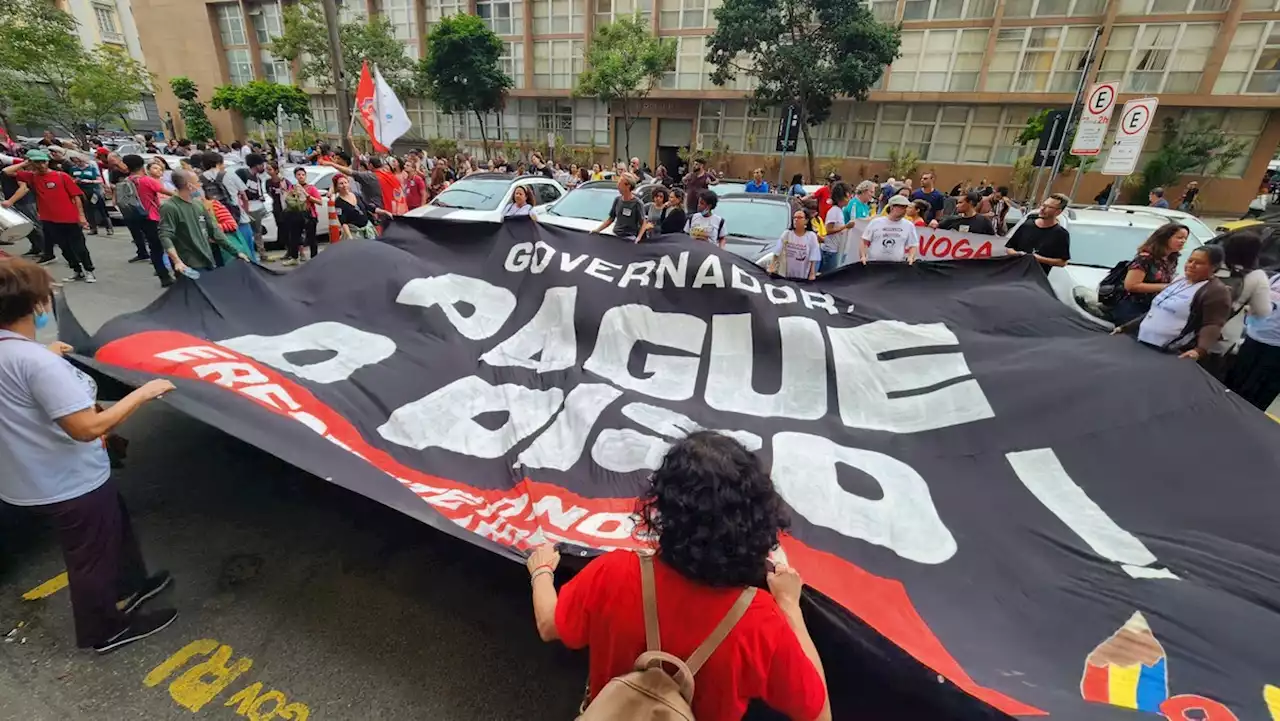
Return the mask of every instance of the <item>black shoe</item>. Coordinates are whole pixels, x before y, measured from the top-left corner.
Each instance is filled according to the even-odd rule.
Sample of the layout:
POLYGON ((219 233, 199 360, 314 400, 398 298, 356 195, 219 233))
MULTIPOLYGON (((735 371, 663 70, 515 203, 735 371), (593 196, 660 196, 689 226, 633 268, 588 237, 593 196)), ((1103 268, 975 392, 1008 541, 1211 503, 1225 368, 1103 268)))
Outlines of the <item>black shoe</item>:
POLYGON ((126 261, 129 263, 150 262, 150 256, 136 256, 126 261))
POLYGON ((131 643, 145 638, 155 634, 166 628, 176 620, 178 613, 174 610, 170 609, 143 614, 137 614, 130 619, 127 627, 103 643, 94 646, 94 650, 99 654, 106 654, 131 643))
POLYGON ((106 235, 110 236, 114 234, 113 232, 113 228, 109 227, 107 228, 106 229, 106 235))
POLYGON ((32 249, 23 254, 24 257, 38 257, 42 255, 42 251, 36 249, 32 249))
POLYGON ((167 276, 160 279, 160 283, 162 288, 167 288, 172 286, 176 282, 172 276, 167 276))
POLYGON ((51 256, 49 257, 41 257, 37 263, 42 266, 51 264, 56 262, 56 258, 51 256))
POLYGON ((172 581, 172 575, 166 571, 159 571, 144 581, 141 589, 130 597, 117 604, 120 609, 127 615, 131 615, 146 602, 153 598, 170 585, 172 581))

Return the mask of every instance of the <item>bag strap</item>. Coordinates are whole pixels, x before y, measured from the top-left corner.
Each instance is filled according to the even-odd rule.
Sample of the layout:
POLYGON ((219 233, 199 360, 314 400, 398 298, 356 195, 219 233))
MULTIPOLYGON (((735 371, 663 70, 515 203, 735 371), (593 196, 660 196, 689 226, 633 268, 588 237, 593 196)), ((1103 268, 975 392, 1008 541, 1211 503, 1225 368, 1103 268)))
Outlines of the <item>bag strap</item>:
POLYGON ((653 560, 651 555, 642 553, 639 554, 641 573, 642 596, 644 615, 646 643, 646 651, 660 651, 660 633, 656 602, 656 586, 654 577, 653 560))
POLYGON ((746 587, 725 616, 711 633, 689 658, 686 663, 691 673, 696 675, 702 666, 710 657, 744 615, 751 603, 757 590, 755 587, 746 587))

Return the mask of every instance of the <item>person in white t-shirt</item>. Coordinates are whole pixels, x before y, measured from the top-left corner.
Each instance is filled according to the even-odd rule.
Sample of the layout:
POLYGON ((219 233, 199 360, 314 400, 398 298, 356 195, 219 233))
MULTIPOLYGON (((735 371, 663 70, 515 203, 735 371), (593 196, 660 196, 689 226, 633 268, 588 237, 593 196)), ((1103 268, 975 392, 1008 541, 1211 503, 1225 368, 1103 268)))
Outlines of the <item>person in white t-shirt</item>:
POLYGON ((865 265, 868 261, 887 262, 906 262, 911 265, 915 262, 918 245, 918 234, 915 226, 904 218, 907 206, 911 204, 910 200, 900 195, 895 195, 889 199, 887 206, 887 214, 873 219, 863 231, 860 253, 860 261, 865 265))
POLYGON ((826 234, 821 243, 821 261, 820 272, 825 274, 834 270, 843 264, 847 248, 847 239, 852 222, 846 224, 843 209, 849 198, 849 186, 842 182, 838 182, 831 187, 831 206, 823 219, 826 234))
POLYGON ((726 239, 724 235, 724 218, 715 214, 714 210, 718 202, 718 196, 712 191, 704 189, 697 199, 697 212, 688 217, 685 226, 685 232, 696 240, 700 240, 718 244, 722 249, 725 245, 726 239))
POLYGON ((769 268, 770 272, 791 279, 814 280, 816 273, 820 255, 825 259, 825 252, 821 252, 816 233, 810 230, 807 212, 803 209, 797 209, 793 214, 793 227, 783 233, 772 249, 773 257, 769 268))

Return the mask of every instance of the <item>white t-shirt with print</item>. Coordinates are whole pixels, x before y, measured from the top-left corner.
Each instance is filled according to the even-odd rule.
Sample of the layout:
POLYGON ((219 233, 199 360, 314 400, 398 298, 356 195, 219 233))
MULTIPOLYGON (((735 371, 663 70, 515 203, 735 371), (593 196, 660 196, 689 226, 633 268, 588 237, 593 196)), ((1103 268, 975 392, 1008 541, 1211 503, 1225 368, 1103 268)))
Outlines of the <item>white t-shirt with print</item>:
POLYGON ((867 256, 869 261, 886 262, 902 262, 906 260, 908 248, 918 247, 918 236, 916 228, 911 222, 905 219, 893 220, 886 216, 880 216, 873 219, 863 231, 862 240, 869 243, 867 256))
POLYGON ((685 228, 685 232, 696 240, 700 240, 718 244, 723 222, 721 217, 712 212, 709 216, 701 213, 696 213, 688 217, 685 228))
POLYGON ((816 233, 808 231, 798 237, 793 230, 787 230, 774 245, 772 251, 779 260, 778 267, 780 275, 792 279, 809 279, 812 265, 821 261, 819 244, 816 233))
POLYGON ((834 205, 828 211, 824 220, 827 230, 827 234, 821 243, 821 251, 829 253, 845 253, 849 230, 842 230, 834 233, 830 230, 834 224, 841 224, 845 222, 842 208, 834 205))
POLYGON ((1192 283, 1184 277, 1172 282, 1153 299, 1151 308, 1139 325, 1138 338, 1142 342, 1162 348, 1181 336, 1189 320, 1192 301, 1199 290, 1207 281, 1192 283))

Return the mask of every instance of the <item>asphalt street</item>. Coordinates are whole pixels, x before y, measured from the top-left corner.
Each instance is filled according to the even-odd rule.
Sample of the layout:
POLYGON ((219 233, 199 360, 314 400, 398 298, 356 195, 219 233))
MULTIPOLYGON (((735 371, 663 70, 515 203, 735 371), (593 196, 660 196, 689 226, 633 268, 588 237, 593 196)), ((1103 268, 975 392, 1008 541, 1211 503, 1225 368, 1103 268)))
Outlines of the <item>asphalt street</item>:
MULTIPOLYGON (((586 675, 585 656, 539 640, 535 632, 525 569, 300 471, 218 431, 165 408, 162 401, 137 413, 121 431, 131 440, 129 464, 115 475, 130 506, 149 566, 171 570, 177 583, 152 603, 179 609, 179 620, 163 633, 103 658, 75 648, 68 594, 56 579, 64 568, 54 539, 37 517, 0 506, 0 719, 252 719, 437 719, 450 721, 572 718, 586 675)), ((89 238, 100 282, 66 286, 67 301, 90 333, 113 316, 142 308, 161 292, 148 264, 126 264, 132 249, 126 232, 89 238)), ((50 267, 59 279, 69 273, 61 263, 50 267)))

